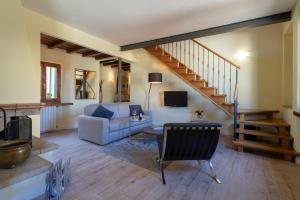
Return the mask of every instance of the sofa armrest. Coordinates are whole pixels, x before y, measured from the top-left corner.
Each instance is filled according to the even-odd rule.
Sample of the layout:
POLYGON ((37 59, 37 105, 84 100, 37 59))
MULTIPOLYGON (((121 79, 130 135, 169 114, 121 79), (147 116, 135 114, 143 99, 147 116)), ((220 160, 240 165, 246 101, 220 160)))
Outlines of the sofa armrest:
POLYGON ((105 118, 94 117, 85 115, 80 115, 78 119, 78 135, 80 139, 82 139, 90 141, 97 144, 104 144, 105 134, 108 134, 109 130, 109 120, 105 118))

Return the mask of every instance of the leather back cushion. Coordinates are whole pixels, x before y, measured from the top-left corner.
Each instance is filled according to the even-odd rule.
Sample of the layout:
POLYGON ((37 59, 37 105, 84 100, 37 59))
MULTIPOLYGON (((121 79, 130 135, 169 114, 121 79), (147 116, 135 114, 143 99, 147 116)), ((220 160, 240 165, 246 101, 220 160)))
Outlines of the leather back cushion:
POLYGON ((215 151, 218 143, 221 125, 216 123, 171 123, 164 125, 164 134, 167 134, 167 138, 165 154, 164 160, 210 160, 215 151))

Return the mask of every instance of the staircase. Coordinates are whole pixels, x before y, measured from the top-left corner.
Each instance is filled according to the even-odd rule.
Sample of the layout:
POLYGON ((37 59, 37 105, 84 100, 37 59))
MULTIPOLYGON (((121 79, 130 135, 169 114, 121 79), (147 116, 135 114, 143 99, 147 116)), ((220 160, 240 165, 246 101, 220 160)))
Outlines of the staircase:
POLYGON ((272 116, 280 111, 273 110, 237 110, 238 101, 237 94, 238 72, 240 68, 235 64, 218 53, 195 40, 186 40, 184 41, 176 42, 153 46, 145 48, 147 51, 169 67, 176 75, 200 93, 204 95, 229 115, 234 118, 234 135, 233 144, 241 153, 245 149, 252 149, 266 151, 283 155, 284 159, 292 162, 298 154, 293 148, 293 138, 289 133, 290 125, 281 119, 276 119, 272 116))
POLYGON ((239 67, 235 64, 218 53, 207 47, 195 40, 185 40, 187 41, 176 42, 144 48, 150 53, 164 63, 178 76, 196 90, 210 99, 215 104, 231 116, 233 116, 237 99, 236 91, 237 89, 238 73, 239 67))
POLYGON ((293 148, 293 137, 289 133, 290 125, 282 119, 276 119, 272 116, 280 111, 275 110, 241 110, 237 112, 238 116, 239 125, 236 131, 233 142, 238 151, 243 152, 245 148, 271 152, 282 155, 285 160, 289 161, 293 161, 297 153, 293 148))

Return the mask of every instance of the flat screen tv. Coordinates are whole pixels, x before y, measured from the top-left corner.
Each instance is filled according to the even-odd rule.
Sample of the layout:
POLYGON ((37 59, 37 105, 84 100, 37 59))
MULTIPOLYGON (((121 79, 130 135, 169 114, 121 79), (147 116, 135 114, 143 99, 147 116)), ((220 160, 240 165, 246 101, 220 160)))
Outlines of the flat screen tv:
POLYGON ((176 107, 187 107, 188 102, 187 95, 187 91, 165 91, 164 94, 164 104, 165 106, 176 107))

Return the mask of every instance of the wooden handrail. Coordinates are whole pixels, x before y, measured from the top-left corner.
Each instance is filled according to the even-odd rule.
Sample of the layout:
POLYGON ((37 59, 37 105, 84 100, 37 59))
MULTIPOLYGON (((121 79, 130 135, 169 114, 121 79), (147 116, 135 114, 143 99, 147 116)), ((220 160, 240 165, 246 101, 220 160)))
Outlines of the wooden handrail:
POLYGON ((207 50, 211 52, 219 57, 232 65, 238 69, 240 69, 240 67, 226 58, 221 55, 213 50, 198 42, 197 40, 193 39, 191 40, 201 46, 207 50))
POLYGON ((294 111, 293 110, 293 114, 298 117, 300 117, 300 112, 294 111))

